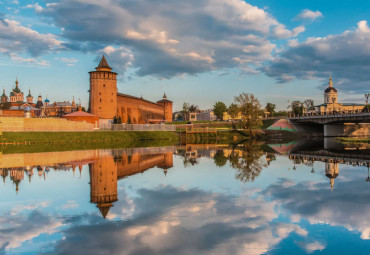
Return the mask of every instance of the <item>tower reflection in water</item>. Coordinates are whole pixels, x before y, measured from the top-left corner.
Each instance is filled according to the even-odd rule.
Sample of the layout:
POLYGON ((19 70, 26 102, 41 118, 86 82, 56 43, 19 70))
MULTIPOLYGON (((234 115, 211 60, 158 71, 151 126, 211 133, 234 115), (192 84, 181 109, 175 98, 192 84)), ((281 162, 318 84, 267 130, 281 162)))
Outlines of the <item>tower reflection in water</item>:
POLYGON ((118 199, 117 181, 134 174, 141 173, 151 168, 157 167, 163 169, 165 176, 169 168, 173 167, 173 154, 175 147, 171 146, 167 147, 144 148, 138 148, 111 150, 93 150, 45 153, 34 153, 31 158, 29 154, 8 154, 2 155, 2 164, 3 168, 0 168, 0 174, 3 178, 4 184, 8 177, 15 186, 15 189, 18 194, 26 173, 30 183, 33 177, 34 169, 37 171, 39 177, 46 181, 50 169, 54 169, 54 171, 68 171, 72 170, 74 175, 77 166, 81 174, 84 165, 88 165, 90 180, 90 202, 96 204, 100 211, 102 216, 106 218, 110 209, 118 199))
POLYGON ((117 187, 117 181, 121 179, 137 173, 141 173, 148 169, 155 167, 158 167, 163 169, 165 175, 167 174, 167 170, 173 166, 173 153, 171 148, 167 148, 168 152, 159 153, 151 154, 149 149, 136 150, 130 151, 125 150, 103 151, 98 151, 96 160, 89 164, 91 195, 91 202, 96 204, 104 218, 106 218, 110 209, 114 202, 118 200, 117 187))

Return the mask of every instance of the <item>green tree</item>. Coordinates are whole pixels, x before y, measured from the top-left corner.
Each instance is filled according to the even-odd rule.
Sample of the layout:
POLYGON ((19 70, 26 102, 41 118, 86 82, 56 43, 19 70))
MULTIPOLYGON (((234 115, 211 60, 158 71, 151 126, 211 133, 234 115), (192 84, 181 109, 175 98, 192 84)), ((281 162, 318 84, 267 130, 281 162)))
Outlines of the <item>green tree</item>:
POLYGON ((226 110, 227 110, 226 105, 222 102, 219 101, 215 103, 213 107, 213 111, 215 115, 219 120, 223 120, 223 115, 226 110))
POLYGON ((225 166, 227 162, 227 157, 225 157, 224 152, 223 150, 217 150, 217 151, 214 156, 214 162, 216 166, 221 167, 225 166))
POLYGON ((236 124, 235 126, 234 119, 239 115, 237 114, 241 111, 240 110, 237 104, 232 103, 228 108, 228 110, 227 111, 229 115, 232 119, 232 126, 235 131, 236 128, 236 124))
POLYGON ((237 117, 240 110, 237 104, 232 103, 232 105, 231 103, 227 110, 228 113, 232 119, 233 120, 237 117))
POLYGON ((118 116, 117 120, 117 124, 122 124, 122 120, 120 116, 118 116))
POLYGON ((302 115, 304 110, 304 107, 302 102, 300 101, 294 101, 287 107, 290 108, 293 114, 297 116, 302 115))
POLYGON ((132 123, 131 118, 130 114, 129 116, 128 114, 127 123, 127 124, 131 124, 132 123))
POLYGON ((199 107, 196 105, 192 105, 189 107, 189 111, 190 113, 199 112, 199 107))
POLYGON ((117 124, 117 117, 115 115, 113 119, 113 124, 117 124))
POLYGON ((184 120, 186 120, 187 121, 189 116, 190 108, 190 104, 185 102, 184 101, 181 113, 184 118, 184 120))
POLYGON ((365 105, 365 106, 362 110, 363 113, 370 112, 370 104, 369 104, 365 105))
POLYGON ((305 108, 309 110, 313 110, 314 108, 314 100, 310 99, 306 99, 308 100, 304 100, 303 105, 304 103, 305 108))
POLYGON ((268 111, 271 115, 272 117, 273 113, 275 113, 276 105, 272 103, 267 103, 265 108, 267 112, 268 111))
POLYGON ((1 103, 0 105, 0 109, 6 110, 10 108, 11 104, 10 102, 4 102, 6 103, 1 103))
POLYGON ((235 101, 239 107, 240 110, 242 115, 242 124, 244 128, 249 130, 251 137, 252 135, 252 129, 261 127, 262 123, 262 119, 260 118, 261 106, 261 105, 259 101, 253 94, 243 93, 236 97, 235 96, 235 101))

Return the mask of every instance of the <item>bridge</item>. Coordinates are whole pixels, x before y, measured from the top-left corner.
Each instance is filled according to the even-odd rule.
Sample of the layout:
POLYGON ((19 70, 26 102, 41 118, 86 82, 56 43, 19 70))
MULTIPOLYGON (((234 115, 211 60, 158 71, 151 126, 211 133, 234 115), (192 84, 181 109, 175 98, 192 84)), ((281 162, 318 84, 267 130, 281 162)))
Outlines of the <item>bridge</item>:
POLYGON ((288 118, 289 122, 297 128, 297 130, 306 132, 319 131, 323 132, 325 137, 336 136, 370 136, 370 113, 350 113, 348 114, 341 114, 319 115, 302 116, 296 117, 292 117, 288 118))

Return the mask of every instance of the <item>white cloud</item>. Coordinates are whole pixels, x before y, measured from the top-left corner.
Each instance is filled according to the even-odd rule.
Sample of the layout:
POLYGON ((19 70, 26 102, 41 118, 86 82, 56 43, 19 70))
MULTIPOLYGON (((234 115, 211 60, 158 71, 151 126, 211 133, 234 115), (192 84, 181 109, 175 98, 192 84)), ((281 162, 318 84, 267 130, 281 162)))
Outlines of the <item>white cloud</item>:
POLYGON ((273 33, 276 38, 281 39, 285 39, 293 37, 295 37, 306 30, 304 26, 299 26, 291 30, 286 29, 285 25, 281 24, 279 24, 274 28, 274 32, 273 33))
POLYGON ((64 63, 68 66, 74 66, 79 60, 75 58, 68 58, 62 57, 60 58, 55 58, 55 59, 60 61, 60 62, 64 63))
POLYGON ((63 29, 63 36, 69 39, 71 48, 75 48, 93 52, 125 48, 130 57, 126 54, 109 54, 119 66, 112 66, 121 68, 117 72, 125 71, 128 61, 137 71, 139 76, 152 75, 162 78, 168 78, 185 74, 194 74, 219 69, 237 67, 254 69, 265 61, 272 59, 272 52, 276 46, 269 40, 295 37, 305 30, 302 25, 290 31, 264 10, 240 0, 204 0, 174 1, 167 0, 156 2, 148 0, 141 0, 133 1, 129 0, 115 1, 106 0, 96 1, 65 0, 57 3, 47 5, 41 12, 52 18, 57 26, 63 29))
POLYGON ((17 52, 27 52, 34 56, 38 56, 43 53, 56 49, 62 49, 62 42, 57 39, 55 35, 49 34, 41 34, 38 32, 29 28, 23 26, 18 22, 13 20, 5 19, 0 19, 0 52, 7 54, 17 52))
POLYGON ((308 20, 312 21, 317 19, 323 17, 323 14, 319 11, 312 11, 308 9, 304 9, 296 18, 297 19, 308 20))
POLYGON ((10 53, 9 55, 11 60, 14 62, 24 64, 36 65, 41 66, 48 66, 51 64, 47 61, 42 59, 30 58, 24 58, 20 56, 15 53, 10 53))
POLYGON ((369 86, 370 74, 368 71, 370 64, 370 31, 366 21, 360 21, 357 25, 357 29, 345 31, 341 34, 333 35, 329 35, 325 37, 309 38, 305 42, 300 42, 293 40, 289 42, 290 47, 284 51, 267 65, 261 68, 267 75, 277 78, 281 83, 293 80, 294 78, 303 79, 321 79, 326 85, 329 74, 333 73, 334 85, 341 90, 349 92, 365 92, 369 86))
POLYGON ((41 13, 43 11, 43 7, 39 5, 40 4, 36 2, 35 4, 29 4, 25 6, 25 8, 29 8, 34 9, 36 13, 41 13))
POLYGON ((304 245, 303 244, 304 250, 305 248, 308 253, 309 253, 320 250, 320 251, 325 249, 325 245, 324 245, 321 243, 317 241, 313 241, 315 242, 308 243, 304 245))

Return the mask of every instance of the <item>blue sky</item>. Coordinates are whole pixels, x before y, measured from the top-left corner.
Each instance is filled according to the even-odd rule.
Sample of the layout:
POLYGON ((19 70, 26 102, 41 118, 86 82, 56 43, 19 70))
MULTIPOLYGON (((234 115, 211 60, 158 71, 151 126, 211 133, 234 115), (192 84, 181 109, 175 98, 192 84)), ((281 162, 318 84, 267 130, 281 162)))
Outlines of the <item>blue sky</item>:
POLYGON ((322 1, 222 0, 173 1, 127 0, 65 0, 61 1, 11 0, 0 0, 0 85, 9 93, 17 76, 24 91, 30 88, 35 98, 39 93, 53 101, 71 101, 73 96, 87 106, 89 81, 88 72, 95 68, 100 57, 105 54, 109 63, 120 76, 118 83, 118 91, 154 100, 160 99, 164 92, 174 102, 175 110, 180 110, 183 101, 198 105, 202 109, 210 108, 218 99, 229 105, 235 96, 243 92, 255 94, 264 106, 268 101, 277 104, 279 109, 286 109, 288 101, 312 98, 317 104, 323 102, 322 89, 326 86, 329 74, 333 75, 334 86, 338 88, 340 101, 347 102, 364 102, 363 94, 369 92, 370 69, 370 31, 367 22, 370 16, 370 2, 363 1, 322 1))

